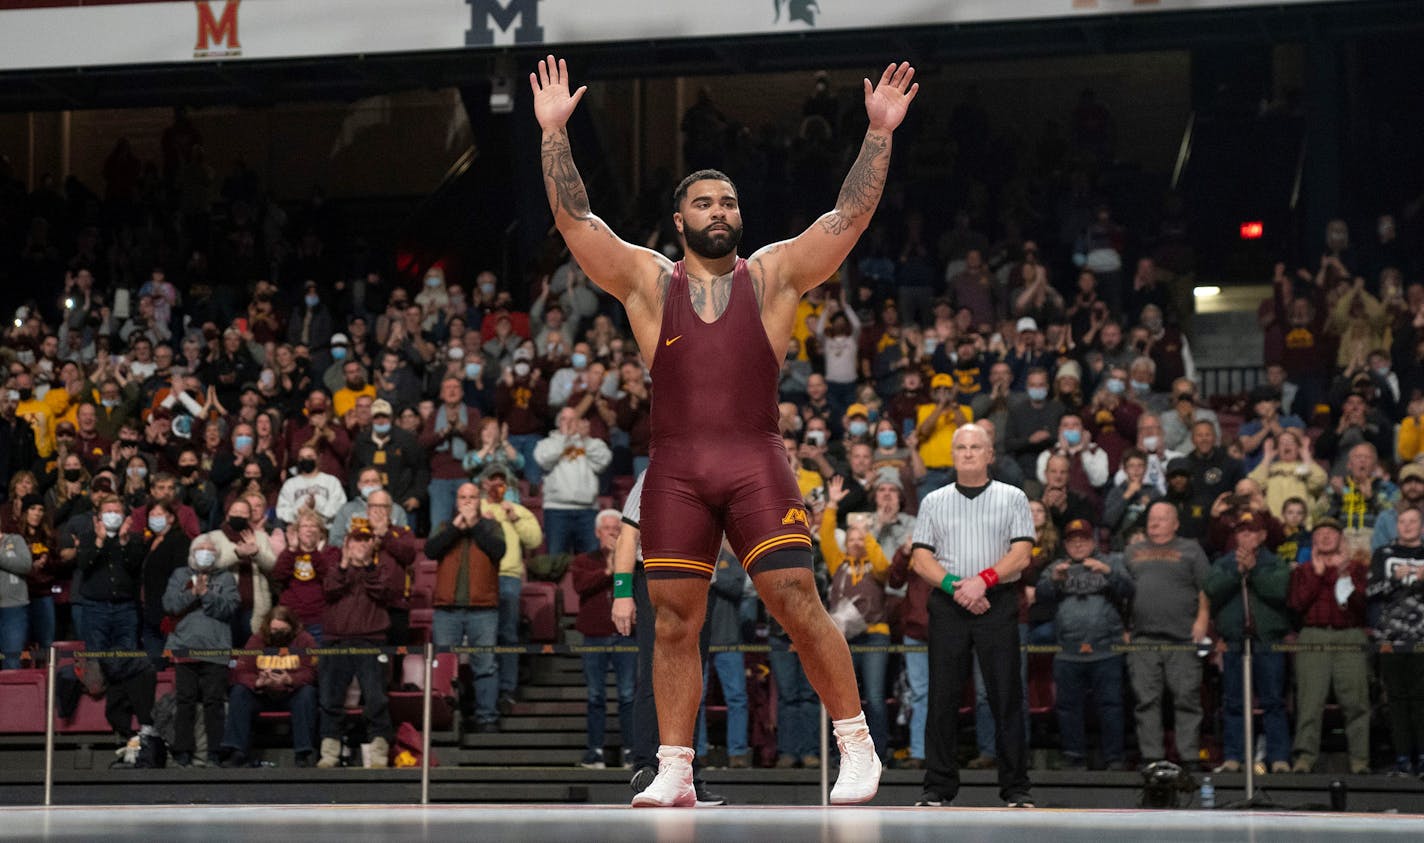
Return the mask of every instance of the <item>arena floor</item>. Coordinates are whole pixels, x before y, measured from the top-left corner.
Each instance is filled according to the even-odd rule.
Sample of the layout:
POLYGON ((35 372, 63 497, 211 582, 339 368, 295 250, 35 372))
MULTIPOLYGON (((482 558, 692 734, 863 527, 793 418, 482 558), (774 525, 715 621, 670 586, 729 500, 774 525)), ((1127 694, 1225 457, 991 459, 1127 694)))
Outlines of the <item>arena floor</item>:
POLYGON ((635 810, 619 808, 496 806, 193 806, 114 808, 0 808, 0 836, 7 839, 137 841, 238 841, 255 840, 346 841, 449 840, 534 841, 613 840, 625 843, 644 841, 823 841, 827 843, 900 843, 904 841, 1018 841, 1036 838, 1062 843, 1099 843, 1251 841, 1255 843, 1367 843, 1422 839, 1424 817, 1390 815, 1155 811, 866 808, 717 808, 686 810, 635 810))

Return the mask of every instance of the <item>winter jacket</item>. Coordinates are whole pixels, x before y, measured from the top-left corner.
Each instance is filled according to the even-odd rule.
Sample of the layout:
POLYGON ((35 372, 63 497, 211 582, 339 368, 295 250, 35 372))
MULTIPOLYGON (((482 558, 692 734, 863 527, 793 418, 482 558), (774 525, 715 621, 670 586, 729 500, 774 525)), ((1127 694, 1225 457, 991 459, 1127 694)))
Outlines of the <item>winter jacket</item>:
POLYGON ((1121 608, 1135 593, 1135 585, 1119 554, 1111 554, 1101 559, 1111 569, 1106 574, 1091 570, 1079 560, 1066 559, 1058 560, 1046 566, 1038 579, 1035 602, 1055 606, 1054 625, 1058 643, 1062 649, 1054 658, 1077 662, 1096 661, 1112 657, 1111 645, 1121 643, 1124 626, 1121 608), (1068 562, 1066 577, 1060 581, 1054 575, 1060 562, 1068 562))
POLYGON ((505 535, 499 523, 481 517, 471 529, 460 529, 448 523, 426 540, 425 556, 438 561, 433 605, 438 608, 498 608, 498 566, 506 551, 505 535), (465 585, 465 594, 460 594, 462 580, 465 585))
POLYGON ((157 628, 169 611, 164 608, 164 600, 173 571, 188 568, 190 541, 179 524, 164 532, 162 540, 155 546, 148 540, 150 547, 143 564, 143 619, 151 628, 157 628))
MULTIPOLYGON (((1287 604, 1290 583, 1291 566, 1272 553, 1263 549, 1257 551, 1257 561, 1246 577, 1251 599, 1251 611, 1256 633, 1254 640, 1267 644, 1279 642, 1293 629, 1287 604)), ((1227 642, 1240 643, 1243 639, 1244 612, 1241 597, 1241 575, 1238 571, 1235 553, 1230 553, 1216 559, 1202 589, 1210 602, 1216 629, 1227 642)))
MULTIPOLYGON (((237 583, 231 573, 214 569, 207 575, 208 581, 207 592, 200 597, 193 593, 194 580, 202 574, 186 566, 171 572, 163 598, 163 608, 177 619, 176 627, 168 637, 166 646, 170 649, 232 649, 230 620, 238 608, 237 583)), ((227 654, 198 657, 190 660, 226 665, 230 659, 227 654)))
POLYGON ((404 594, 404 572, 397 566, 376 558, 372 564, 363 567, 349 566, 343 569, 339 562, 328 569, 323 583, 327 602, 322 629, 323 643, 330 644, 343 640, 383 640, 389 625, 388 607, 404 594))
POLYGON ((618 634, 611 619, 613 578, 608 568, 608 563, 603 552, 593 552, 579 555, 573 559, 570 565, 571 582, 579 597, 579 608, 574 627, 583 635, 591 637, 606 637, 618 634))
POLYGON ((243 579, 247 580, 251 592, 252 630, 256 631, 264 617, 273 604, 272 592, 269 580, 276 562, 276 555, 272 548, 270 539, 266 532, 257 530, 252 531, 258 552, 250 559, 242 559, 237 554, 235 544, 220 527, 203 535, 212 541, 218 554, 216 568, 230 571, 235 575, 240 601, 244 596, 243 579))
POLYGON ((0 608, 10 608, 29 605, 29 588, 26 578, 32 570, 33 562, 30 548, 19 534, 8 534, 0 538, 0 608))
POLYGON ((928 600, 932 585, 923 577, 914 572, 910 565, 912 554, 901 548, 896 553, 890 569, 887 583, 890 588, 905 587, 905 595, 900 604, 900 626, 903 636, 921 641, 928 641, 928 600))
POLYGON ((92 535, 80 537, 80 543, 76 557, 77 568, 82 577, 79 593, 84 600, 97 603, 120 603, 136 601, 140 595, 142 567, 147 548, 141 537, 131 535, 126 542, 116 535, 106 537, 101 547, 96 547, 92 535))
POLYGON ((853 602, 866 622, 866 633, 889 634, 888 618, 885 611, 885 583, 888 577, 890 565, 874 536, 867 532, 865 542, 866 548, 864 556, 852 560, 840 549, 835 536, 836 507, 826 506, 820 529, 820 546, 831 576, 830 602, 833 607, 841 600, 848 599, 853 602))
POLYGON ((1290 588, 1287 605, 1300 618, 1302 627, 1318 627, 1336 629, 1361 628, 1365 626, 1369 567, 1361 562, 1348 562, 1338 567, 1326 566, 1321 574, 1316 573, 1311 562, 1292 566, 1290 588), (1337 599, 1337 582, 1342 576, 1351 582, 1351 592, 1342 608, 1337 599))
POLYGON ((536 444, 534 455, 544 473, 544 509, 590 509, 596 505, 599 487, 599 474, 610 465, 612 457, 608 444, 599 439, 576 435, 568 436, 556 431, 536 444))
POLYGON ((745 570, 733 554, 724 550, 719 555, 709 591, 709 602, 706 619, 710 646, 734 646, 743 644, 741 607, 749 581, 745 570))
POLYGON ((1424 644, 1424 572, 1424 546, 1407 547, 1398 545, 1390 545, 1375 551, 1372 560, 1367 592, 1370 624, 1377 632, 1380 639, 1395 644, 1411 644, 1417 646, 1424 644))
MULTIPOLYGON (((356 467, 374 466, 381 472, 384 485, 398 504, 412 497, 422 501, 427 498, 431 475, 430 461, 414 434, 393 426, 384 443, 377 444, 374 432, 368 429, 357 436, 353 444, 349 465, 356 467)), ((352 488, 353 496, 359 494, 359 490, 352 488)))

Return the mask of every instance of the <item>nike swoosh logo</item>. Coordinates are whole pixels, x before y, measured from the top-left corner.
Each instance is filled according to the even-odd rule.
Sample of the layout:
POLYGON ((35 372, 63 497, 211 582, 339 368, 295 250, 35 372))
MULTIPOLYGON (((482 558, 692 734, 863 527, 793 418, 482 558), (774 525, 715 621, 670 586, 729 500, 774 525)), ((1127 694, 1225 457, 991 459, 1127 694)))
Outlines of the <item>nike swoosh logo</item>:
POLYGON ((665 341, 665 346, 670 346, 677 341, 682 338, 683 335, 679 335, 676 337, 672 338, 665 341))

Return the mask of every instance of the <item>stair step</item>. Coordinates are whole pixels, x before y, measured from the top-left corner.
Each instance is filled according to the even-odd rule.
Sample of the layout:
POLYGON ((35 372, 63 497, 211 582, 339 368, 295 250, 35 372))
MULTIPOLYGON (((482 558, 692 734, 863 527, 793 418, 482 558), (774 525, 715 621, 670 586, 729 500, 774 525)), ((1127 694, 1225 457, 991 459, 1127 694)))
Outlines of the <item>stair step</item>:
POLYGON ((459 743, 462 748, 477 750, 481 749, 516 748, 545 748, 549 749, 570 748, 582 749, 586 743, 584 731, 548 732, 543 733, 503 731, 498 733, 476 733, 464 736, 459 743))
MULTIPOLYGON (((563 731, 568 732, 574 731, 582 734, 586 728, 585 712, 581 709, 577 716, 569 715, 536 715, 520 716, 516 715, 501 718, 501 731, 513 733, 526 732, 530 733, 563 731)), ((618 732, 618 718, 613 716, 608 719, 607 732, 612 733, 618 732)))
POLYGON ((562 749, 533 748, 529 749, 496 749, 484 750, 462 749, 458 754, 457 763, 461 766, 493 766, 497 767, 522 766, 544 766, 577 767, 583 755, 583 748, 562 749))
MULTIPOLYGON (((520 689, 519 696, 522 701, 530 702, 543 701, 585 701, 587 694, 587 688, 582 684, 577 685, 531 685, 520 689)), ((606 698, 616 699, 617 695, 616 684, 610 683, 606 689, 606 698)))
MULTIPOLYGON (((526 702, 516 702, 511 713, 515 716, 570 715, 584 715, 587 711, 587 703, 583 701, 530 701, 526 702)), ((608 701, 606 710, 610 716, 615 716, 617 712, 617 700, 608 701)))

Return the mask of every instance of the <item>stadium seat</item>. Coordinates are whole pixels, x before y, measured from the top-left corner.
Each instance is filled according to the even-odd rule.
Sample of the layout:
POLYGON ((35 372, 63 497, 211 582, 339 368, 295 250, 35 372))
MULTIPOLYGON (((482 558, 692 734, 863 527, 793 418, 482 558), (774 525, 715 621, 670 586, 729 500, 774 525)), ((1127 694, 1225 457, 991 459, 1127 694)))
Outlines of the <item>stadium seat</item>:
POLYGON ((566 572, 558 584, 561 601, 561 613, 565 616, 577 616, 580 604, 580 598, 573 586, 571 572, 566 572))
POLYGON ((27 668, 0 672, 0 698, 5 702, 0 707, 0 733, 23 734, 44 733, 45 726, 47 671, 43 669, 27 668))
POLYGON ((520 608, 521 618, 528 624, 528 641, 536 643, 554 643, 558 641, 558 587, 554 583, 542 581, 531 581, 524 584, 521 595, 520 608))

